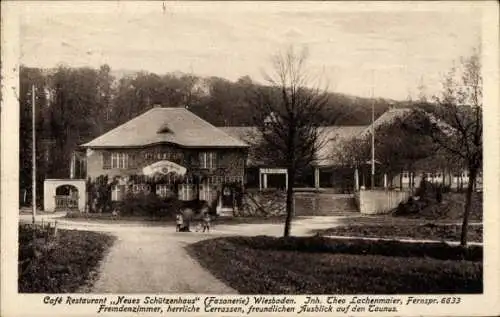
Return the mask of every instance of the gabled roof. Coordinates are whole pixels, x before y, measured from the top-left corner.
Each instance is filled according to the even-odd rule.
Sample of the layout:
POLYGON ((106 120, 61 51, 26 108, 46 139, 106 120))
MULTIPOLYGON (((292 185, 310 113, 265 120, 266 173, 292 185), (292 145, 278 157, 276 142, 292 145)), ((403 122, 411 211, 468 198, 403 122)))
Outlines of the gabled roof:
MULTIPOLYGON (((426 111, 422 109, 408 108, 390 108, 374 121, 374 128, 376 129, 384 125, 392 123, 398 119, 404 119, 413 114, 416 109, 418 111, 429 118, 429 120, 445 133, 453 133, 453 127, 445 122, 436 118, 433 114, 426 111)), ((362 136, 368 136, 371 132, 372 126, 370 125, 362 132, 362 136)))
POLYGON ((317 154, 317 159, 315 165, 323 166, 327 166, 334 165, 338 163, 335 159, 333 152, 339 149, 342 144, 355 138, 360 136, 367 128, 367 126, 328 126, 320 128, 319 132, 322 139, 322 145, 319 149, 317 154))
MULTIPOLYGON (((317 159, 315 165, 327 166, 335 164, 332 151, 342 143, 360 135, 366 128, 366 126, 324 126, 319 128, 319 135, 321 139, 321 146, 317 154, 316 153, 317 159)), ((262 139, 259 129, 256 127, 236 127, 221 127, 222 130, 236 138, 238 138, 246 142, 252 146, 256 146, 262 139)), ((252 148, 250 151, 247 164, 251 166, 252 165, 258 164, 258 159, 252 155, 252 148)))
MULTIPOLYGON (((409 108, 390 108, 375 120, 373 125, 374 125, 375 130, 383 125, 392 123, 397 119, 402 119, 411 114, 413 110, 409 108)), ((360 134, 364 136, 370 134, 372 128, 371 123, 370 125, 365 127, 365 130, 360 134)))
POLYGON ((117 127, 82 146, 92 148, 119 147, 137 147, 154 144, 163 143, 171 143, 186 147, 248 147, 248 144, 237 138, 232 137, 220 129, 212 125, 184 108, 163 108, 157 107, 151 109, 144 113, 117 127))

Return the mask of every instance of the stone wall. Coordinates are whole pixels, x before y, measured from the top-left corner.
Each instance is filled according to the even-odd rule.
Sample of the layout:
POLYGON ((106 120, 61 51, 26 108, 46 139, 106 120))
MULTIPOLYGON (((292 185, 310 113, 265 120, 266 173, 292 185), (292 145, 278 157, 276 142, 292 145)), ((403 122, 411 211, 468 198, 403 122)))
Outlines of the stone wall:
POLYGON ((237 216, 273 216, 282 215, 286 214, 286 196, 285 192, 281 191, 266 191, 262 192, 254 191, 248 191, 243 195, 242 204, 242 208, 237 212, 237 216))
MULTIPOLYGON (((326 193, 294 193, 295 216, 312 216, 329 215, 346 212, 357 212, 355 203, 352 195, 341 195, 326 193)), ((242 208, 237 215, 242 216, 248 216, 261 215, 265 216, 286 215, 286 192, 282 191, 247 191, 243 198, 242 208)))
POLYGON ((358 206, 358 210, 363 214, 384 214, 388 213, 399 205, 399 203, 405 201, 410 197, 411 193, 408 191, 377 190, 361 190, 356 193, 355 196, 356 205, 358 206))

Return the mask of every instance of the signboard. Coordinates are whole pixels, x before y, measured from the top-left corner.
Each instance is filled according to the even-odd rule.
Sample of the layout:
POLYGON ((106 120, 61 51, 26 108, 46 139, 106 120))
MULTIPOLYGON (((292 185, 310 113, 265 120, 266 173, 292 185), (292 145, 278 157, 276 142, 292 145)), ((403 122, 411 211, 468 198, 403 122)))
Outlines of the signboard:
POLYGON ((263 174, 287 174, 287 169, 273 168, 263 168, 259 171, 263 174))
POLYGON ((185 175, 185 174, 187 170, 186 168, 173 162, 165 160, 163 160, 154 163, 150 165, 143 168, 143 174, 146 175, 162 174, 165 175, 170 173, 174 173, 178 175, 185 175))

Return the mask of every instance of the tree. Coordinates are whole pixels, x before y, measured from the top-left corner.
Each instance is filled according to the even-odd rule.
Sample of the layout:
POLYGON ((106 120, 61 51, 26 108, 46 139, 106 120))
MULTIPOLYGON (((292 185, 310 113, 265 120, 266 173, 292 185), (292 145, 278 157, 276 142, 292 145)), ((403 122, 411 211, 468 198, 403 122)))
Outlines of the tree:
MULTIPOLYGON (((399 174, 405 171, 413 172, 415 168, 415 163, 423 159, 430 157, 435 157, 436 147, 428 136, 416 132, 406 128, 406 125, 413 125, 415 121, 420 119, 410 115, 396 119, 378 126, 375 133, 375 158, 383 172, 388 174, 390 181, 395 174, 399 174)), ((338 148, 332 149, 333 158, 344 165, 351 166, 362 166, 369 162, 371 154, 371 143, 370 134, 343 141, 338 148)))
POLYGON ((265 148, 270 151, 265 159, 273 159, 274 164, 286 167, 288 174, 288 178, 286 198, 286 218, 284 232, 284 236, 290 236, 291 222, 294 211, 293 200, 293 192, 294 182, 298 173, 313 162, 320 146, 322 146, 319 128, 321 124, 320 115, 328 101, 328 95, 326 91, 319 88, 309 88, 307 84, 311 84, 311 78, 306 71, 306 63, 307 55, 305 50, 298 54, 290 47, 286 53, 274 55, 272 60, 273 70, 272 75, 266 74, 266 79, 270 86, 256 89, 248 100, 253 107, 253 121, 261 134, 265 148))
MULTIPOLYGON (((453 67, 445 77, 442 94, 435 97, 436 105, 431 117, 418 126, 419 131, 430 136, 437 145, 468 169, 469 174, 468 187, 466 193, 466 202, 464 208, 460 242, 462 246, 467 246, 467 237, 469 216, 471 209, 472 195, 478 174, 481 173, 483 160, 482 131, 482 83, 480 50, 475 50, 470 57, 462 58, 459 67, 453 67)), ((421 114, 423 112, 416 110, 421 114)))

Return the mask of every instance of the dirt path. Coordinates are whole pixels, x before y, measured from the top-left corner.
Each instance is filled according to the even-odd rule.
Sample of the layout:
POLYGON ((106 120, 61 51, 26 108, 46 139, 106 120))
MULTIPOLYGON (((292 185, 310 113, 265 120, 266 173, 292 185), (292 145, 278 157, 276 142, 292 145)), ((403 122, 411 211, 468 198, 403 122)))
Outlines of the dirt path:
MULTIPOLYGON (((85 222, 73 222, 67 219, 58 218, 58 227, 62 229, 73 229, 105 232, 116 236, 117 240, 100 265, 97 279, 90 292, 97 293, 212 293, 224 294, 237 293, 233 289, 227 286, 212 275, 188 255, 185 246, 198 241, 228 235, 262 235, 281 236, 283 232, 283 224, 258 224, 214 225, 210 234, 198 233, 176 233, 173 226, 147 227, 135 224, 108 224, 85 222)), ((309 234, 310 229, 319 229, 331 227, 337 223, 338 217, 315 217, 307 219, 299 219, 294 221, 292 228, 292 235, 304 235, 309 234)))
POLYGON ((101 265, 99 278, 94 285, 93 292, 98 293, 219 293, 237 293, 232 289, 228 287, 214 277, 187 254, 183 246, 205 237, 199 235, 179 234, 173 233, 171 228, 148 228, 147 232, 141 229, 137 230, 115 232, 118 238, 110 252, 101 265))
MULTIPOLYGON (((62 229, 73 229, 106 232, 116 236, 117 240, 100 265, 98 277, 91 290, 94 293, 208 293, 228 294, 237 292, 217 279, 190 257, 185 249, 187 245, 201 240, 230 235, 255 236, 259 235, 278 236, 283 235, 283 224, 233 224, 219 225, 215 223, 210 234, 198 233, 176 233, 174 227, 170 225, 149 227, 138 224, 109 224, 86 222, 75 222, 70 220, 58 218, 58 227, 62 229)), ((363 224, 384 223, 394 224, 398 222, 365 217, 361 218, 354 216, 322 216, 306 218, 298 218, 293 221, 291 234, 295 236, 311 235, 313 230, 330 228, 351 223, 363 224)), ((52 215, 46 219, 55 220, 52 215)))

